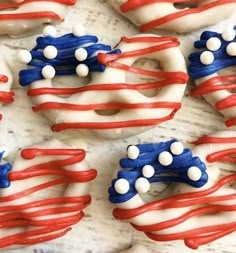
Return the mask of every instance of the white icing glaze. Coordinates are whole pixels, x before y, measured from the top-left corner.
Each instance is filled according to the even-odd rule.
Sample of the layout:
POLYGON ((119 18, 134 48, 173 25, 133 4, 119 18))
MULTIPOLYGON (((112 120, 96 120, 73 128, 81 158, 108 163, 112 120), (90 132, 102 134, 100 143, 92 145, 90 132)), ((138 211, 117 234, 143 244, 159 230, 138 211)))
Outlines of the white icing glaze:
MULTIPOLYGON (((173 102, 177 103, 181 101, 185 88, 185 84, 175 84, 159 88, 157 93, 151 97, 149 97, 137 90, 125 89, 111 91, 107 90, 93 90, 65 97, 49 94, 31 97, 35 106, 49 102, 53 102, 88 105, 89 104, 98 104, 115 102, 118 103, 151 103, 163 101, 173 102)), ((108 122, 110 123, 137 120, 154 119, 166 117, 174 110, 171 108, 152 108, 148 109, 120 110, 111 115, 104 115, 92 110, 83 111, 61 110, 55 109, 42 111, 54 124, 79 122, 82 123, 91 122, 95 123, 100 122, 108 122)), ((182 72, 186 73, 186 67, 184 59, 181 52, 178 47, 172 47, 167 49, 158 51, 140 56, 139 55, 120 59, 116 62, 130 66, 142 58, 159 61, 163 72, 182 72)), ((107 66, 103 73, 95 72, 90 73, 91 77, 91 81, 86 86, 88 87, 93 85, 106 84, 123 84, 127 83, 127 73, 125 70, 114 68, 107 66)), ((79 130, 88 134, 94 133, 105 138, 115 139, 137 134, 146 130, 154 126, 136 127, 130 127, 110 129, 81 129, 79 130)), ((124 52, 134 51, 162 44, 162 42, 146 42, 126 43, 122 40, 116 48, 124 52)), ((45 88, 51 88, 54 86, 52 80, 41 80, 33 82, 30 86, 30 89, 45 88)), ((87 76, 87 70, 84 65, 83 68, 79 65, 77 73, 80 76, 87 76)), ((159 36, 148 34, 141 34, 131 38, 146 37, 160 38, 159 36)))
MULTIPOLYGON (((235 222, 236 218, 236 210, 231 212, 222 212, 206 214, 202 216, 195 216, 170 228, 164 229, 157 232, 153 231, 153 234, 157 233, 157 234, 161 235, 178 233, 205 226, 212 226, 218 224, 228 224, 231 222, 235 222)), ((192 210, 192 205, 187 207, 177 208, 167 208, 151 211, 147 211, 128 220, 126 220, 135 225, 142 226, 154 224, 177 218, 189 211, 192 210)), ((163 196, 167 197, 183 193, 193 193, 201 190, 205 190, 213 186, 220 178, 220 172, 218 168, 212 164, 212 168, 208 169, 209 181, 200 189, 195 188, 188 185, 179 183, 174 185, 176 187, 169 187, 159 195, 155 195, 154 200, 163 199, 163 196)), ((192 148, 193 155, 199 156, 201 160, 207 164, 206 159, 209 154, 220 151, 235 148, 236 144, 234 143, 222 143, 200 144, 192 148)), ((125 202, 121 203, 115 204, 116 207, 124 209, 131 209, 140 207, 146 204, 144 196, 138 193, 134 197, 125 202)), ((230 194, 235 194, 236 189, 228 185, 225 185, 216 192, 211 194, 211 196, 218 196, 230 194)), ((221 131, 209 136, 220 137, 236 137, 236 132, 230 131, 221 131)), ((196 168, 190 170, 188 174, 191 178, 196 179, 199 177, 199 173, 196 168)), ((231 206, 236 204, 236 200, 232 197, 231 199, 220 202, 222 204, 231 206)), ((212 205, 220 203, 214 202, 212 205)))
MULTIPOLYGON (((194 13, 189 15, 183 16, 167 22, 157 27, 157 29, 169 30, 181 33, 190 32, 197 29, 208 26, 216 24, 221 21, 230 17, 234 12, 236 5, 236 3, 230 3, 226 4, 222 4, 208 10, 194 13)), ((131 11, 124 13, 121 10, 121 6, 128 1, 126 0, 107 0, 112 5, 114 9, 122 15, 129 19, 134 24, 139 27, 154 20, 173 14, 177 14, 183 10, 183 9, 175 7, 174 3, 166 1, 162 1, 157 3, 149 3, 148 5, 136 8, 131 11)), ((194 2, 198 7, 203 8, 205 4, 208 4, 216 2, 215 0, 199 0, 194 2)), ((185 10, 189 8, 186 6, 185 10)))
MULTIPOLYGON (((0 20, 0 34, 7 34, 13 37, 21 37, 41 32, 43 26, 50 23, 54 24, 62 21, 65 15, 66 10, 68 6, 64 4, 58 2, 50 1, 41 1, 36 1, 32 2, 28 1, 17 8, 14 8, 5 10, 1 10, 1 15, 16 14, 25 14, 37 12, 37 13, 42 12, 54 13, 61 18, 61 21, 55 19, 50 17, 41 18, 21 19, 17 19, 11 18, 13 19, 0 20)), ((22 1, 13 1, 16 2, 24 2, 22 1)))
MULTIPOLYGON (((8 205, 23 205, 27 203, 54 198, 67 197, 77 197, 89 195, 90 186, 90 182, 74 182, 72 183, 62 184, 43 189, 35 194, 34 193, 28 194, 24 197, 18 198, 6 203, 5 202, 1 203, 1 207, 8 205)), ((39 155, 32 159, 24 159, 21 155, 21 150, 15 155, 15 159, 12 163, 12 168, 11 172, 20 172, 35 165, 68 159, 72 157, 72 155, 39 155)), ((58 176, 48 175, 33 177, 27 179, 12 181, 10 187, 1 189, 0 193, 0 197, 5 197, 31 188, 58 178, 58 176)), ((70 149, 73 147, 54 139, 53 139, 46 142, 30 146, 29 148, 38 149, 70 149)), ((32 231, 32 226, 20 226, 19 227, 5 228, 0 228, 0 236, 1 238, 28 231, 32 231)), ((84 158, 83 161, 74 163, 60 168, 69 171, 86 171, 90 169, 87 162, 84 158)), ((36 220, 57 219, 75 214, 79 212, 74 210, 73 212, 52 214, 45 216, 36 217, 30 219, 36 220)), ((67 204, 55 204, 46 206, 40 206, 24 210, 23 208, 20 212, 24 214, 27 218, 27 212, 31 212, 32 210, 35 212, 49 208, 54 208, 63 207, 67 204)), ((6 249, 20 248, 19 245, 6 247, 6 249)))

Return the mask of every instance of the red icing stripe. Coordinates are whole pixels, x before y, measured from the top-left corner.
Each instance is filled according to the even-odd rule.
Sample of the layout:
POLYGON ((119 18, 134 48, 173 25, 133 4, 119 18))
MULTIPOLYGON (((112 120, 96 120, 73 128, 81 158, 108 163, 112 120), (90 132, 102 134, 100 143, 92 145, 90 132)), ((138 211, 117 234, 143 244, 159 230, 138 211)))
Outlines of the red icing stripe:
POLYGON ((0 82, 5 83, 9 82, 8 81, 8 77, 4 75, 1 75, 0 73, 0 82))
MULTIPOLYGON (((200 13, 219 6, 224 4, 228 4, 236 2, 236 0, 219 0, 203 5, 199 6, 195 8, 189 8, 182 10, 180 10, 176 9, 176 12, 168 15, 166 15, 161 18, 156 19, 141 26, 140 29, 143 32, 150 30, 169 22, 187 15, 195 14, 200 13)), ((174 5, 176 3, 186 3, 191 2, 193 1, 173 0, 164 1, 162 0, 141 0, 143 1, 137 0, 128 0, 127 2, 123 4, 120 8, 122 12, 126 12, 131 11, 135 9, 149 5, 153 3, 169 3, 174 5)))
POLYGON ((46 156, 50 155, 55 156, 54 160, 40 164, 27 168, 22 171, 10 172, 8 178, 12 181, 28 179, 39 176, 50 176, 49 181, 13 194, 12 195, 0 197, 1 224, 1 229, 8 229, 27 226, 30 230, 0 238, 0 248, 7 247, 13 245, 29 245, 54 239, 62 236, 72 229, 69 227, 77 223, 83 218, 84 214, 82 210, 91 203, 91 196, 63 197, 58 197, 45 199, 37 201, 33 201, 18 205, 13 205, 10 201, 17 199, 26 197, 29 195, 54 186, 63 184, 80 183, 88 182, 92 180, 96 177, 96 171, 92 169, 85 171, 72 171, 62 168, 82 161, 85 156, 85 151, 78 149, 39 149, 31 148, 29 149, 24 149, 21 153, 22 157, 26 159, 33 159, 38 156, 46 156), (65 159, 56 159, 58 155, 63 156, 65 159), (53 180, 51 176, 56 176, 53 180), (69 156, 69 158, 65 158, 65 156, 69 156), (54 218, 50 218, 50 216, 54 216, 54 218))
MULTIPOLYGON (((132 209, 124 209, 118 208, 114 209, 113 214, 114 217, 120 220, 128 220, 134 218, 147 212, 159 210, 166 210, 174 208, 178 209, 190 207, 191 208, 182 215, 180 215, 176 218, 154 224, 139 226, 141 225, 132 224, 137 230, 145 232, 146 235, 152 239, 157 241, 184 240, 186 245, 196 250, 201 245, 209 243, 226 235, 235 231, 236 231, 236 217, 234 222, 223 224, 219 221, 219 224, 197 227, 199 228, 192 228, 188 230, 174 233, 159 234, 158 231, 174 227, 189 219, 203 215, 207 215, 226 212, 226 213, 235 212, 236 210, 236 204, 230 204, 226 205, 225 201, 236 200, 236 193, 224 194, 220 192, 223 187, 230 184, 231 185, 235 183, 236 179, 236 173, 230 175, 225 176, 208 189, 200 190, 195 192, 183 193, 172 196, 145 204, 139 207, 132 209)), ((236 153, 236 148, 232 148, 208 154, 207 158, 207 162, 224 161, 236 163, 235 155, 236 153)), ((236 143, 236 137, 221 137, 203 136, 193 143, 196 144, 219 144, 236 143)))
MULTIPOLYGON (((145 37, 128 38, 124 37, 120 40, 126 43, 153 43, 153 46, 118 54, 106 54, 100 53, 98 56, 98 61, 107 66, 118 69, 157 79, 156 81, 135 84, 117 83, 93 84, 85 87, 75 88, 38 88, 29 90, 28 95, 31 96, 38 96, 50 94, 57 95, 71 95, 84 92, 99 91, 133 90, 142 91, 140 90, 156 89, 166 87, 173 85, 185 85, 188 79, 187 73, 181 72, 169 72, 153 71, 134 67, 116 62, 120 59, 134 57, 140 57, 173 47, 178 47, 179 43, 177 39, 168 36, 158 37, 147 36, 145 37)), ((121 128, 139 126, 149 126, 161 123, 172 118, 176 112, 181 106, 179 102, 174 102, 162 101, 162 102, 128 103, 116 103, 86 104, 83 105, 79 104, 75 104, 51 102, 46 102, 33 108, 35 111, 50 110, 55 109, 80 111, 93 110, 113 110, 111 109, 119 110, 153 108, 168 108, 173 109, 171 114, 161 118, 149 119, 143 119, 114 122, 85 122, 63 123, 56 124, 51 128, 55 131, 60 131, 71 128, 98 129, 106 129, 121 128)))
POLYGON ((234 183, 236 180, 236 174, 232 174, 221 179, 213 186, 209 189, 195 192, 179 194, 160 200, 149 203, 134 209, 124 209, 116 208, 113 212, 114 217, 121 220, 131 219, 146 212, 158 210, 165 210, 173 208, 191 207, 191 210, 182 215, 177 218, 151 225, 139 226, 132 224, 135 228, 146 233, 151 239, 159 241, 166 241, 183 239, 188 246, 197 249, 200 245, 208 243, 221 237, 236 230, 236 221, 229 224, 220 224, 212 226, 206 226, 172 234, 158 234, 157 232, 160 230, 173 227, 195 216, 219 212, 229 212, 236 211, 236 205, 224 205, 219 203, 232 199, 235 199, 236 194, 212 196, 210 194, 216 193, 225 185, 229 183, 234 183), (200 203, 201 207, 198 207, 200 203), (151 233, 155 231, 155 234, 151 233), (219 204, 214 204, 214 202, 219 204))
MULTIPOLYGON (((46 11, 42 11, 40 12, 34 12, 20 13, 16 13, 0 14, 0 20, 12 20, 17 19, 15 20, 24 19, 38 19, 49 18, 62 21, 64 19, 55 13, 46 11)), ((76 2, 76 0, 30 0, 27 0, 17 3, 4 4, 0 4, 0 10, 4 11, 4 10, 8 11, 11 9, 15 9, 19 8, 24 5, 31 3, 35 3, 39 4, 39 2, 43 2, 40 4, 53 3, 57 3, 65 5, 74 5, 76 2)))
MULTIPOLYGON (((192 96, 200 96, 209 94, 209 93, 223 90, 227 90, 231 91, 231 90, 236 88, 236 82, 235 84, 236 78, 236 74, 231 74, 233 75, 223 76, 217 76, 210 79, 204 82, 190 92, 191 97, 192 96)), ((220 111, 221 110, 227 109, 231 107, 236 106, 236 95, 234 94, 230 94, 229 96, 219 101, 215 104, 215 108, 220 111)), ((236 125, 236 118, 231 118, 233 119, 230 119, 225 122, 226 126, 230 127, 231 126, 236 125)))

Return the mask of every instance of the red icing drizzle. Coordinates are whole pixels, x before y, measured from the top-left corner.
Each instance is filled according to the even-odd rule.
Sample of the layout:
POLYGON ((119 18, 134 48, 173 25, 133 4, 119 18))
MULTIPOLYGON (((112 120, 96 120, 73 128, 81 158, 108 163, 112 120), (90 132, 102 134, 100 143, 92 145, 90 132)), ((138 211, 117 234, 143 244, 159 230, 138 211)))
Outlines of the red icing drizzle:
MULTIPOLYGON (((143 32, 153 29, 164 24, 172 21, 176 19, 180 18, 184 16, 200 13, 219 6, 224 4, 228 4, 236 2, 236 0, 219 0, 194 8, 187 8, 183 10, 180 10, 176 9, 176 12, 171 14, 166 15, 162 17, 149 22, 141 26, 140 29, 143 32)), ((174 5, 176 3, 183 3, 194 2, 190 0, 189 1, 183 0, 166 0, 168 1, 160 0, 127 0, 127 2, 122 5, 121 4, 120 10, 125 13, 136 9, 142 7, 155 3, 169 3, 174 5)), ((197 2, 199 1, 194 1, 197 2)))
MULTIPOLYGON (((20 13, 16 13, 0 14, 0 20, 4 20, 25 19, 38 19, 49 18, 61 21, 64 19, 55 13, 47 11, 41 12, 43 11, 40 12, 34 12, 20 13)), ((76 2, 76 0, 29 0, 24 0, 24 1, 17 3, 0 4, 0 10, 3 11, 5 10, 8 11, 11 9, 15 9, 19 8, 23 5, 30 3, 35 3, 39 4, 40 1, 41 3, 40 4, 46 4, 46 2, 53 2, 65 5, 74 5, 76 2)))
MULTIPOLYGON (((147 212, 158 210, 167 210, 175 207, 177 213, 179 208, 191 207, 192 208, 179 217, 154 224, 139 226, 141 225, 132 224, 137 230, 145 232, 146 235, 152 239, 158 241, 184 240, 186 245, 191 248, 196 249, 201 245, 209 243, 235 231, 236 231, 236 217, 234 222, 230 221, 229 223, 222 224, 219 218, 219 224, 207 226, 199 224, 202 227, 194 228, 189 228, 188 230, 174 233, 164 234, 162 233, 158 234, 158 231, 174 227, 179 224, 187 220, 196 216, 216 214, 222 212, 228 213, 236 211, 236 204, 230 204, 226 205, 224 202, 228 200, 232 200, 236 199, 236 193, 227 194, 221 195, 220 190, 226 185, 235 183, 236 179, 236 173, 229 175, 222 178, 210 188, 195 192, 179 194, 155 201, 143 205, 137 208, 131 209, 126 209, 116 208, 113 212, 114 217, 121 220, 128 220, 147 212)), ((236 163, 236 159, 230 155, 236 155, 236 148, 234 149, 223 150, 207 155, 207 162, 224 161, 236 163)), ((194 144, 215 143, 236 143, 236 137, 216 137, 204 136, 195 141, 194 144)))
MULTIPOLYGON (((183 72, 163 72, 147 70, 129 66, 117 62, 119 59, 131 57, 141 57, 151 53, 170 48, 179 46, 179 43, 177 39, 170 37, 155 37, 148 36, 144 37, 130 38, 123 37, 122 41, 126 43, 157 43, 157 45, 152 46, 138 50, 135 50, 118 54, 105 54, 99 53, 98 58, 99 62, 107 66, 118 69, 143 75, 149 77, 157 78, 157 81, 136 84, 116 83, 108 84, 110 83, 99 84, 78 88, 41 88, 31 89, 28 93, 29 96, 37 96, 50 94, 57 95, 69 95, 78 94, 83 92, 96 91, 134 90, 144 90, 167 87, 174 84, 185 85, 188 78, 187 74, 183 72)), ((172 119, 174 115, 181 105, 180 103, 164 101, 162 102, 136 103, 115 103, 111 102, 99 104, 73 104, 53 102, 47 102, 34 107, 34 111, 51 110, 53 109, 62 110, 87 111, 92 110, 109 110, 113 109, 117 110, 134 109, 163 108, 169 108, 174 110, 170 114, 164 117, 155 119, 143 119, 113 122, 85 122, 63 123, 56 124, 51 128, 55 131, 61 131, 67 129, 74 128, 97 129, 106 129, 121 128, 139 126, 148 126, 158 124, 168 120, 172 119)))
MULTIPOLYGON (((231 74, 233 75, 223 76, 217 76, 210 79, 204 82, 190 92, 191 97, 192 96, 200 96, 210 94, 208 93, 224 90, 229 90, 229 91, 236 88, 236 83, 235 85, 236 78, 236 74, 231 74)), ((215 108, 220 111, 221 110, 228 109, 228 108, 236 106, 236 94, 231 94, 227 97, 219 101, 215 104, 215 108)), ((236 117, 231 118, 225 121, 226 126, 230 127, 231 126, 236 125, 236 117)))
MULTIPOLYGON (((4 103, 8 104, 13 102, 14 100, 13 98, 15 94, 13 93, 15 92, 10 92, 0 91, 0 103, 4 103)), ((8 81, 8 77, 4 75, 1 75, 0 73, 0 86, 6 84, 8 81)), ((2 115, 0 113, 0 120, 2 119, 2 115)))
POLYGON ((96 171, 92 169, 84 171, 73 171, 67 170, 63 167, 71 165, 81 162, 85 156, 85 151, 78 149, 39 149, 32 148, 28 149, 24 149, 21 154, 24 159, 33 159, 38 156, 46 156, 50 155, 57 156, 63 156, 63 159, 56 159, 27 168, 22 171, 9 172, 9 177, 10 181, 26 180, 35 177, 50 176, 49 181, 18 192, 11 195, 0 197, 1 229, 9 229, 17 227, 27 227, 26 231, 14 234, 0 239, 0 248, 7 247, 13 245, 28 245, 48 241, 62 236, 72 229, 69 227, 79 222, 84 217, 83 209, 90 204, 91 200, 90 195, 82 196, 75 196, 71 197, 67 196, 51 198, 36 201, 32 201, 22 204, 13 204, 8 202, 26 197, 33 193, 37 193, 41 191, 58 185, 89 182, 96 177, 96 171), (55 216, 52 218, 49 216, 55 216))

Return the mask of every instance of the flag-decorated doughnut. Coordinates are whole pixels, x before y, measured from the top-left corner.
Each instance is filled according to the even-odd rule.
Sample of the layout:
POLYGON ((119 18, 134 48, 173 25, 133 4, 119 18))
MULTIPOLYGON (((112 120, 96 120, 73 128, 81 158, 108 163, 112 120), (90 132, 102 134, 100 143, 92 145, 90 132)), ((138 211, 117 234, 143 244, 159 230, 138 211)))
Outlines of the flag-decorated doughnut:
POLYGON ((197 51, 190 54, 189 59, 190 63, 189 70, 189 74, 194 81, 197 87, 191 91, 191 96, 202 96, 218 111, 224 115, 226 119, 225 124, 229 127, 236 125, 236 96, 234 92, 236 86, 235 82, 236 76, 234 68, 236 64, 236 33, 235 29, 227 28, 221 33, 210 31, 206 31, 201 34, 200 40, 195 42, 194 45, 197 51))
MULTIPOLYGON (((14 92, 11 91, 11 89, 13 82, 13 77, 8 65, 4 58, 1 55, 0 57, 0 65, 1 63, 0 72, 0 106, 2 106, 4 104, 8 104, 13 102, 14 96, 14 92)), ((0 112, 0 119, 2 119, 2 115, 0 112)))
POLYGON ((68 6, 76 5, 76 0, 16 0, 12 0, 4 3, 0 3, 0 34, 7 34, 14 37, 21 37, 25 35, 35 33, 39 31, 38 29, 42 28, 43 25, 53 23, 53 24, 61 22, 64 20, 65 13, 68 6))
POLYGON ((236 0, 198 0, 193 1, 179 0, 141 0, 108 0, 115 10, 128 19, 133 23, 140 28, 140 31, 145 32, 154 29, 161 29, 173 31, 181 33, 189 32, 204 27, 216 24, 221 21, 230 17, 234 12, 236 5, 236 0))
POLYGON ((132 145, 127 148, 127 157, 120 160, 120 164, 121 168, 109 189, 110 200, 116 207, 113 212, 114 217, 120 220, 125 220, 131 223, 134 228, 145 233, 148 237, 156 241, 162 241, 183 240, 188 247, 195 249, 204 244, 207 244, 235 231, 236 227, 236 175, 234 166, 229 169, 228 173, 220 171, 218 162, 228 163, 234 165, 236 161, 235 157, 236 151, 236 132, 228 132, 224 131, 208 136, 203 136, 193 143, 196 145, 192 150, 184 147, 176 138, 166 142, 132 145))
POLYGON ((21 60, 29 64, 29 68, 20 72, 20 85, 29 86, 28 94, 32 99, 34 104, 33 111, 38 112, 42 111, 53 123, 52 130, 58 131, 73 129, 87 130, 108 138, 120 138, 138 133, 172 118, 181 105, 180 102, 183 95, 188 77, 186 73, 185 62, 179 48, 179 41, 175 38, 167 36, 163 37, 147 34, 134 36, 129 38, 123 37, 117 46, 113 49, 109 46, 99 43, 97 36, 83 35, 81 28, 76 27, 72 33, 57 37, 49 35, 37 38, 37 46, 29 52, 23 50, 20 54, 21 60), (70 88, 66 86, 58 88, 53 81, 54 76, 60 76, 64 78, 69 75, 87 76, 90 71, 91 81, 84 86, 79 78, 77 87, 70 88), (134 65, 139 59, 146 59, 153 60, 162 66, 159 70, 139 67, 134 65), (131 73, 137 77, 141 77, 139 81, 130 82, 126 76, 131 73))
POLYGON ((92 169, 88 169, 87 163, 84 159, 86 154, 84 150, 80 149, 75 149, 65 144, 55 140, 52 140, 20 150, 12 163, 2 160, 8 154, 6 148, 1 148, 0 179, 0 215, 1 219, 0 238, 0 248, 17 248, 21 246, 25 246, 48 241, 61 237, 70 231, 72 226, 78 223, 84 216, 83 209, 89 205, 91 201, 89 193, 89 184, 96 176, 96 170, 92 169))

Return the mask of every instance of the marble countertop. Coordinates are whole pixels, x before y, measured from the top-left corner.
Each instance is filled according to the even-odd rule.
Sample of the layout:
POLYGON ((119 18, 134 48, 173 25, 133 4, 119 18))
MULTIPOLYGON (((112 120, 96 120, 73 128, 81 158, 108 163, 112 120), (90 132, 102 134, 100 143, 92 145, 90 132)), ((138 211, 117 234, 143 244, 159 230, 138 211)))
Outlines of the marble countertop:
MULTIPOLYGON (((19 86, 17 74, 22 65, 16 61, 16 52, 20 49, 30 49, 34 44, 36 36, 18 39, 11 39, 1 36, 0 53, 7 58, 14 76, 15 102, 0 109, 4 117, 0 124, 0 144, 7 143, 9 148, 12 153, 16 152, 19 148, 51 138, 65 139, 87 150, 87 158, 92 168, 98 169, 98 176, 91 186, 92 203, 86 210, 86 216, 80 223, 73 227, 73 230, 64 237, 54 241, 16 250, 1 250, 2 253, 68 253, 115 253, 137 243, 146 246, 151 253, 186 253, 194 251, 185 247, 183 242, 157 243, 150 240, 143 234, 134 230, 129 224, 115 220, 112 216, 112 207, 108 200, 107 190, 110 184, 113 173, 117 168, 119 159, 124 153, 128 144, 147 142, 154 142, 175 137, 184 142, 189 142, 204 134, 208 134, 225 128, 223 117, 218 113, 203 99, 189 97, 188 93, 191 85, 186 89, 186 95, 183 99, 182 108, 176 115, 175 119, 160 125, 151 130, 136 136, 120 140, 103 140, 77 134, 76 136, 68 133, 52 133, 47 119, 40 115, 32 113, 30 101, 26 94, 26 90, 19 86)), ((69 9, 64 22, 58 28, 62 31, 71 31, 72 26, 79 23, 84 25, 89 33, 99 36, 103 42, 114 45, 118 42, 121 36, 137 35, 138 31, 133 25, 111 9, 105 0, 79 0, 75 6, 69 9)), ((201 247, 194 252, 201 253, 213 252, 220 253, 236 253, 236 233, 235 233, 209 244, 201 247)), ((185 57, 190 51, 194 40, 201 31, 187 35, 178 36, 181 42, 181 46, 185 57)), ((211 28, 216 30, 233 23, 235 16, 211 28)))

